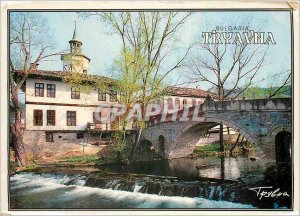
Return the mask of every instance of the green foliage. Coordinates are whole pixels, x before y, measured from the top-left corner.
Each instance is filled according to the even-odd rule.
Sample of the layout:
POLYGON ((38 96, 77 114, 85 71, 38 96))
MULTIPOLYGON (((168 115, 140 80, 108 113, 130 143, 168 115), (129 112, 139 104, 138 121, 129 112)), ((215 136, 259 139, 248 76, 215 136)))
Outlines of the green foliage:
POLYGON ((97 165, 111 164, 118 163, 122 163, 121 155, 117 152, 115 151, 111 151, 110 153, 106 155, 99 158, 96 162, 97 165))
MULTIPOLYGON (((239 98, 241 98, 245 97, 245 99, 259 99, 268 98, 269 96, 270 95, 278 89, 278 87, 270 87, 266 88, 256 87, 250 87, 242 94, 241 94, 239 98)), ((282 88, 274 97, 275 98, 286 97, 291 96, 291 87, 292 86, 288 85, 283 87, 282 88)))
POLYGON ((82 66, 82 62, 78 59, 75 59, 74 56, 77 56, 71 53, 70 53, 68 54, 63 55, 63 61, 69 64, 69 65, 76 66, 80 66, 78 67, 82 66))
POLYGON ((81 156, 77 156, 69 157, 64 159, 63 162, 79 163, 90 163, 95 162, 99 159, 96 156, 84 155, 81 156))
POLYGON ((68 74, 63 77, 64 81, 65 82, 71 87, 69 88, 73 87, 78 88, 81 92, 88 93, 89 93, 94 90, 97 89, 103 92, 108 92, 109 86, 111 86, 111 81, 105 80, 104 79, 104 78, 96 76, 86 74, 74 72, 69 72, 68 74))
POLYGON ((39 165, 38 165, 34 163, 34 164, 24 166, 23 168, 22 166, 22 171, 30 171, 35 169, 39 167, 39 165))
POLYGON ((120 130, 122 131, 117 131, 113 133, 112 138, 113 136, 114 145, 112 146, 113 150, 114 151, 120 154, 123 153, 127 146, 127 143, 125 138, 126 134, 126 131, 124 130, 120 130))
MULTIPOLYGON (((194 153, 198 153, 209 152, 220 152, 220 145, 219 143, 215 143, 213 144, 209 144, 201 146, 195 148, 194 153)), ((225 150, 226 151, 230 150, 231 146, 230 144, 226 144, 225 142, 224 146, 225 150)))

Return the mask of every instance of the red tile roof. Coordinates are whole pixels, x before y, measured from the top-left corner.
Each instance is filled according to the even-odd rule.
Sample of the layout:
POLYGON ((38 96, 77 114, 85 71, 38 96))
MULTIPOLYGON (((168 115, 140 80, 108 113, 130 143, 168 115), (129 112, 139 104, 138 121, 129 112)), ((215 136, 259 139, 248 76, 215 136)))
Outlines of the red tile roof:
POLYGON ((168 90, 168 94, 172 95, 173 96, 190 97, 202 98, 206 98, 208 94, 214 98, 217 96, 215 93, 213 93, 197 88, 192 88, 174 87, 170 87, 168 90))
MULTIPOLYGON (((58 71, 40 70, 32 70, 28 76, 29 77, 34 78, 53 79, 58 80, 62 80, 63 78, 64 77, 70 73, 71 72, 65 71, 58 71)), ((89 80, 89 78, 96 79, 100 79, 107 82, 113 82, 114 80, 110 78, 103 76, 96 75, 90 74, 83 74, 83 81, 86 76, 86 80, 89 80)), ((16 70, 15 72, 21 76, 22 76, 23 72, 22 70, 16 70)))
MULTIPOLYGON (((185 97, 206 98, 208 94, 209 95, 214 98, 217 98, 217 94, 210 92, 197 88, 193 88, 175 87, 171 87, 167 89, 166 94, 168 95, 185 97)), ((38 70, 33 70, 29 75, 29 77, 35 78, 52 79, 58 80, 62 80, 64 76, 68 75, 71 72, 63 71, 58 71, 38 70)), ((113 83, 114 81, 113 79, 103 76, 102 76, 90 74, 87 75, 83 75, 83 79, 86 76, 88 81, 88 78, 99 79, 103 80, 105 82, 109 83, 113 83)), ((20 75, 22 76, 22 71, 20 70, 16 70, 15 72, 20 75)))

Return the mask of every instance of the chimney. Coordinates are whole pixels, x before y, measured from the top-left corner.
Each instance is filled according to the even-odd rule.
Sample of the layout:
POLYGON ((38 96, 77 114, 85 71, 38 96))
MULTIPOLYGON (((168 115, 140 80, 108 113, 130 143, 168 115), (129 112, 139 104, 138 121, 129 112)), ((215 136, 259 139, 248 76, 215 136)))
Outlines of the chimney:
POLYGON ((34 72, 35 71, 38 70, 38 66, 39 64, 38 63, 34 64, 35 63, 30 63, 30 66, 34 72))

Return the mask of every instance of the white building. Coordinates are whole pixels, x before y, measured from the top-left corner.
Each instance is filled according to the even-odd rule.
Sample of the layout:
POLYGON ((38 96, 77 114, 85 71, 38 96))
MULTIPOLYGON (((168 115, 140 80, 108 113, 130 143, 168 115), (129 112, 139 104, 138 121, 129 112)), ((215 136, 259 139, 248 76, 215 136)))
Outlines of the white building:
POLYGON ((167 94, 161 98, 163 99, 158 99, 156 103, 161 104, 163 100, 163 106, 167 106, 169 110, 170 109, 182 109, 185 107, 189 107, 197 105, 202 104, 209 93, 212 97, 215 97, 215 94, 213 94, 198 88, 190 88, 176 87, 172 87, 165 93, 167 94))
MULTIPOLYGON (((114 98, 110 95, 106 93, 102 93, 97 90, 93 90, 90 92, 82 92, 62 81, 64 75, 70 72, 59 72, 43 71, 37 70, 29 76, 26 82, 25 101, 26 117, 25 126, 26 130, 47 130, 51 131, 64 130, 85 130, 88 122, 95 122, 94 114, 98 105, 102 103, 111 104, 116 103, 114 98)), ((110 125, 106 128, 105 124, 106 129, 110 129, 110 125)))

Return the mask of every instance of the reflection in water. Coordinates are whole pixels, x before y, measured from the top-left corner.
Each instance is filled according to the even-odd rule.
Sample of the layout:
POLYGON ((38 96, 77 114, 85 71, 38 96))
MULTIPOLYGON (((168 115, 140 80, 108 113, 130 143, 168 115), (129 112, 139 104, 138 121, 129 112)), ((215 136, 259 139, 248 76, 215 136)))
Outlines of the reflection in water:
POLYGON ((262 176, 265 169, 264 163, 260 160, 254 161, 249 160, 249 158, 245 157, 235 157, 208 157, 197 159, 193 159, 183 158, 170 160, 158 161, 144 162, 140 162, 135 164, 127 165, 118 165, 100 166, 99 169, 104 170, 109 172, 124 173, 130 173, 150 175, 171 176, 183 179, 195 179, 206 178, 232 180, 236 180, 242 178, 248 177, 254 173, 262 176))
MULTIPOLYGON (((222 154, 221 156, 221 165, 220 169, 221 175, 221 179, 224 180, 225 178, 225 162, 224 164, 225 160, 224 162, 225 158, 222 154)), ((223 131, 221 134, 223 135, 223 131)), ((223 147, 224 149, 224 146, 223 147)))

